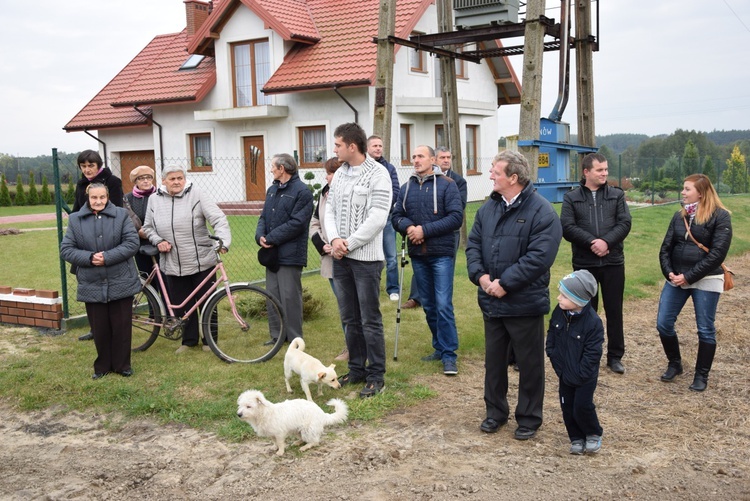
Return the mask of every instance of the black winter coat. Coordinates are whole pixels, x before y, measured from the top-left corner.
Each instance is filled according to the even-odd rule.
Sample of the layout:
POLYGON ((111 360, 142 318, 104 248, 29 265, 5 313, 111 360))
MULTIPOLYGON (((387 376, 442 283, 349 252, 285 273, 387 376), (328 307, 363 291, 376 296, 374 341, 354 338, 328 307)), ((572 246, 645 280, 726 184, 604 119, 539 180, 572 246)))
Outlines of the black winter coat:
POLYGON ((86 190, 89 184, 96 183, 104 184, 108 189, 109 197, 109 201, 117 207, 123 207, 123 192, 122 183, 119 177, 115 176, 109 168, 105 167, 94 179, 90 181, 83 175, 77 183, 75 191, 75 201, 71 212, 76 212, 86 205, 88 198, 86 190))
POLYGON ((565 239, 571 242, 572 250, 572 263, 575 268, 582 269, 612 265, 624 265, 623 242, 631 230, 631 218, 623 190, 606 184, 597 190, 595 200, 590 189, 582 181, 580 186, 566 193, 564 197, 560 218, 565 239), (601 239, 607 242, 610 253, 600 258, 590 250, 591 244, 594 239, 601 239))
POLYGON ((435 256, 455 256, 455 230, 460 229, 463 219, 463 210, 462 201, 456 183, 442 174, 434 173, 421 180, 418 175, 412 175, 407 183, 402 186, 397 202, 393 208, 392 224, 397 231, 404 235, 409 227, 421 225, 424 233, 424 242, 418 246, 408 242, 409 255, 422 257, 435 256))
POLYGON ((134 295, 140 290, 141 285, 133 257, 139 249, 139 240, 136 230, 125 209, 116 207, 110 201, 99 214, 94 214, 87 205, 70 215, 67 232, 60 245, 60 255, 66 261, 77 266, 76 278, 78 282, 77 297, 78 301, 89 303, 104 303, 134 295), (95 266, 91 264, 91 256, 100 250, 104 253, 105 266, 95 266))
POLYGON ((589 303, 576 315, 570 315, 558 306, 553 312, 550 320, 546 343, 546 352, 555 371, 560 380, 567 385, 576 387, 584 384, 598 377, 600 361, 603 353, 604 331, 602 321, 589 303))
POLYGON ((560 221, 551 204, 535 191, 533 184, 529 183, 509 208, 504 208, 501 195, 493 192, 490 198, 478 211, 466 246, 467 267, 470 280, 477 285, 484 274, 489 274, 492 280, 499 278, 500 284, 508 293, 503 297, 499 298, 486 294, 482 288, 478 287, 478 301, 483 314, 489 317, 535 316, 547 314, 550 308, 549 290, 550 270, 559 249, 562 233, 560 221))
POLYGON ((729 212, 723 209, 717 209, 708 221, 702 225, 693 222, 690 226, 691 233, 695 239, 709 249, 708 254, 701 250, 687 235, 684 218, 681 211, 676 212, 669 225, 660 250, 659 258, 663 275, 668 279, 669 273, 683 274, 688 284, 692 284, 709 275, 720 275, 724 273, 720 266, 726 258, 731 243, 732 233, 731 218, 729 212))
POLYGON ((301 181, 298 175, 294 174, 287 183, 282 184, 278 181, 274 181, 273 185, 268 189, 264 206, 259 219, 255 237, 256 243, 260 244, 260 238, 265 235, 266 243, 278 247, 279 254, 278 261, 281 266, 306 266, 309 225, 313 211, 313 196, 307 185, 301 181))

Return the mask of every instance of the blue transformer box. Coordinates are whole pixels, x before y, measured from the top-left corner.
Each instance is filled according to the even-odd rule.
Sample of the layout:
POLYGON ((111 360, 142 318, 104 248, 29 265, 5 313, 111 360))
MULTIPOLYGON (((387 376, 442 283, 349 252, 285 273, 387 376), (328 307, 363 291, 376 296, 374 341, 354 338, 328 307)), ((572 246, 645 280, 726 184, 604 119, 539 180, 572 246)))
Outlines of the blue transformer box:
POLYGON ((559 203, 563 201, 564 194, 578 184, 578 180, 570 180, 570 152, 575 151, 579 153, 585 153, 596 152, 599 148, 570 144, 570 127, 568 123, 554 121, 544 117, 540 121, 540 140, 530 140, 518 141, 518 146, 539 146, 538 177, 534 183, 539 193, 552 203, 559 203))

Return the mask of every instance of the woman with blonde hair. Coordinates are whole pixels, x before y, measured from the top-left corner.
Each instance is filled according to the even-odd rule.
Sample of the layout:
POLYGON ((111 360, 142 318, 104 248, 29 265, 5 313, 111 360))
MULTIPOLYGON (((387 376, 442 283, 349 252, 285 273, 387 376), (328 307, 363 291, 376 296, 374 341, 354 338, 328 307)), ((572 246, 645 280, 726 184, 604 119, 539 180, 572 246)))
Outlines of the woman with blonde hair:
POLYGON ((662 290, 657 317, 657 328, 668 362, 667 370, 661 377, 662 381, 669 382, 683 372, 679 343, 675 329, 675 322, 688 298, 692 298, 695 311, 699 342, 694 379, 689 388, 694 391, 705 391, 716 348, 715 315, 720 295, 723 291, 724 278, 721 266, 726 257, 731 244, 732 232, 730 212, 723 206, 709 178, 702 174, 694 174, 685 178, 682 193, 682 209, 673 215, 660 250, 660 266, 667 281, 662 290), (699 243, 707 250, 702 250, 699 243))

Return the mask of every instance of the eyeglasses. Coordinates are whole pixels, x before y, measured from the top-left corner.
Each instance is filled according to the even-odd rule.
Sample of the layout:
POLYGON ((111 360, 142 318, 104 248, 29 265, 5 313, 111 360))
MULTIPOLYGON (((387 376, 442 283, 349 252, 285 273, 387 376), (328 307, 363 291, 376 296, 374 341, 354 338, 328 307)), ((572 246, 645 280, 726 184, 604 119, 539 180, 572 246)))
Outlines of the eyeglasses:
POLYGON ((138 176, 135 180, 135 181, 148 180, 153 180, 153 176, 149 175, 141 175, 143 176, 138 176))

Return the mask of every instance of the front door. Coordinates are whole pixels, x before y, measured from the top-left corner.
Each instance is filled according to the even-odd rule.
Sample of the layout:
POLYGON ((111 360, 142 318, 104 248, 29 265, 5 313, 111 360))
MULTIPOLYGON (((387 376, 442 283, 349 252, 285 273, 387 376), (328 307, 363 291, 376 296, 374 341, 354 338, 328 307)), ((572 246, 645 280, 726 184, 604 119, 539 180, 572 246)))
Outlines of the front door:
MULTIPOLYGON (((142 151, 134 151, 120 152, 120 166, 121 178, 123 186, 123 193, 131 193, 134 183, 131 182, 129 176, 130 172, 136 167, 142 165, 146 165, 154 169, 155 163, 154 150, 146 150, 142 151)), ((155 179, 153 183, 157 183, 155 179)))
POLYGON ((246 200, 251 201, 264 201, 266 189, 265 180, 265 159, 263 145, 263 136, 251 136, 243 138, 243 152, 245 173, 246 195, 246 200))

